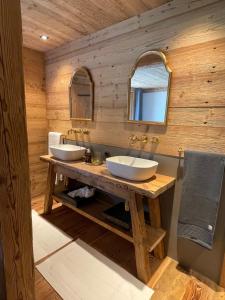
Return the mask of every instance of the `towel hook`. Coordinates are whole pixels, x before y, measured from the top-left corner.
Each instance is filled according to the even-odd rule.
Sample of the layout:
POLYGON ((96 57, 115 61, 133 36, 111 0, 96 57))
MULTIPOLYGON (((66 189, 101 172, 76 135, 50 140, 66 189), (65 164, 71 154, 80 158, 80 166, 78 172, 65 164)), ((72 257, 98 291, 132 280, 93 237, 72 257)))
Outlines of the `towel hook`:
POLYGON ((181 157, 184 151, 182 147, 180 145, 178 148, 179 157, 181 157))

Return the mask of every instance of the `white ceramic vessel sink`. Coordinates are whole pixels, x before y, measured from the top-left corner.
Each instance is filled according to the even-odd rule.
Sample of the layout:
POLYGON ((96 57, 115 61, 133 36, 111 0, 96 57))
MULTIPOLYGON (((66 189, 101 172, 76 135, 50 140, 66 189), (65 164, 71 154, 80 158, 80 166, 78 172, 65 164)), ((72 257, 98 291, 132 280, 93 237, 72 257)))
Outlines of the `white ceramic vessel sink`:
POLYGON ((127 156, 114 156, 116 157, 111 157, 106 159, 106 165, 111 174, 117 176, 127 179, 137 181, 143 181, 148 179, 155 175, 158 166, 158 162, 150 160, 138 158, 127 156))
POLYGON ((74 145, 66 144, 58 144, 60 145, 56 145, 50 146, 50 150, 53 156, 59 159, 67 161, 70 160, 78 160, 82 158, 84 156, 86 148, 74 145))

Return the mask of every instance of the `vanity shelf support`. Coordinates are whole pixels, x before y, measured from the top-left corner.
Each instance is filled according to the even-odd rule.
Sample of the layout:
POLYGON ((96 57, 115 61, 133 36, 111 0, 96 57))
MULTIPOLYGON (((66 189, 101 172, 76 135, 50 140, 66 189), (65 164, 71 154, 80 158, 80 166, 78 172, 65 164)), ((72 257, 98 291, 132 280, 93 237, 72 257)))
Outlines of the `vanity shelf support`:
POLYGON ((145 220, 144 214, 143 197, 139 194, 135 193, 131 193, 129 201, 129 206, 131 215, 132 227, 133 237, 135 252, 136 263, 137 273, 138 278, 147 284, 149 282, 151 274, 149 257, 149 253, 147 245, 147 236, 145 220))
MULTIPOLYGON (((149 211, 151 226, 157 229, 160 228, 161 228, 161 219, 160 204, 159 197, 158 197, 154 199, 148 198, 148 203, 149 211)), ((154 250, 154 256, 160 259, 163 259, 165 256, 164 245, 164 241, 162 240, 159 244, 154 250)))
POLYGON ((54 169, 54 165, 53 163, 49 163, 48 166, 48 171, 47 184, 45 196, 44 207, 44 214, 48 214, 51 213, 52 209, 53 201, 53 195, 52 197, 54 190, 55 183, 56 177, 56 173, 54 169))

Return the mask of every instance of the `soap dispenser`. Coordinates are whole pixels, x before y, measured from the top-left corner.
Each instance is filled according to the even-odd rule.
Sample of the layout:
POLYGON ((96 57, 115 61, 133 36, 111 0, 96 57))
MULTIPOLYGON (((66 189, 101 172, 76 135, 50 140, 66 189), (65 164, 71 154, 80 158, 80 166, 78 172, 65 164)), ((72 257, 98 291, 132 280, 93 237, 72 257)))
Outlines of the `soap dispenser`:
POLYGON ((87 149, 85 153, 85 158, 84 156, 85 163, 91 163, 92 161, 92 154, 90 149, 87 149))

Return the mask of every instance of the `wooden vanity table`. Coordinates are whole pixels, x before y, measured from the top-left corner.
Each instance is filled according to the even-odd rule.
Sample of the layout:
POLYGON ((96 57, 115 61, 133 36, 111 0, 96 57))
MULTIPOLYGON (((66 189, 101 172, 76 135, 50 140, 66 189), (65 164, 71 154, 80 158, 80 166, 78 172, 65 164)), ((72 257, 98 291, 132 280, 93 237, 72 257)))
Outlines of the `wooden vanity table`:
POLYGON ((159 201, 159 196, 175 184, 175 178, 163 175, 157 174, 149 180, 142 182, 134 182, 115 177, 110 174, 105 165, 96 166, 87 164, 81 161, 71 162, 60 161, 48 155, 39 157, 41 160, 49 163, 48 173, 47 188, 44 206, 44 212, 47 214, 51 212, 54 199, 59 202, 80 214, 134 244, 136 261, 137 273, 139 279, 146 283, 148 282, 151 276, 151 266, 149 260, 149 253, 153 251, 155 256, 159 258, 164 258, 164 247, 163 240, 166 234, 165 230, 161 229, 161 221, 159 201), (79 208, 54 195, 54 190, 56 173, 60 174, 83 183, 90 185, 108 193, 118 196, 128 202, 131 215, 132 225, 132 232, 126 230, 111 223, 103 217, 102 212, 109 207, 109 203, 97 199, 91 203, 83 207, 79 208), (145 223, 143 201, 144 196, 147 199, 149 208, 151 226, 145 223))

